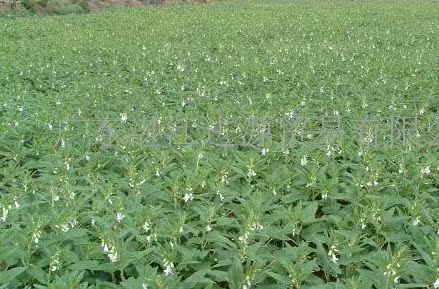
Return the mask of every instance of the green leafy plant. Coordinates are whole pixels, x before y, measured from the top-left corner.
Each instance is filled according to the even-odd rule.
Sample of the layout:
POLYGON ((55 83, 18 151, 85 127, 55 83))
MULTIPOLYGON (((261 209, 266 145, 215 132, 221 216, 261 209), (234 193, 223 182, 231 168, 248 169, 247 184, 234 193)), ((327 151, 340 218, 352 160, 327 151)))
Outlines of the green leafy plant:
MULTIPOLYGON (((438 200, 439 160, 435 98, 439 89, 437 77, 439 5, 431 1, 288 1, 244 0, 195 6, 177 5, 139 9, 110 9, 96 13, 76 15, 0 18, 0 288, 82 288, 212 288, 439 288, 438 200)), ((55 13, 84 11, 80 1, 55 13)), ((51 0, 45 9, 53 9, 51 0)))

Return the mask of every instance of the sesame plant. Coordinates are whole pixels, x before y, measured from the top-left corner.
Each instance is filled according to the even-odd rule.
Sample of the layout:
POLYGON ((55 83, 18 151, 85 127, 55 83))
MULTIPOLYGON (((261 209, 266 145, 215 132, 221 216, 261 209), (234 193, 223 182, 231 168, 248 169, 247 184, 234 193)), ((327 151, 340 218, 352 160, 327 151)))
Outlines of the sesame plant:
POLYGON ((125 288, 229 288, 234 289, 269 288, 439 288, 439 150, 437 144, 439 96, 439 3, 434 1, 287 1, 246 0, 221 2, 198 6, 182 5, 139 9, 123 8, 73 16, 0 18, 0 288, 70 289, 125 288))

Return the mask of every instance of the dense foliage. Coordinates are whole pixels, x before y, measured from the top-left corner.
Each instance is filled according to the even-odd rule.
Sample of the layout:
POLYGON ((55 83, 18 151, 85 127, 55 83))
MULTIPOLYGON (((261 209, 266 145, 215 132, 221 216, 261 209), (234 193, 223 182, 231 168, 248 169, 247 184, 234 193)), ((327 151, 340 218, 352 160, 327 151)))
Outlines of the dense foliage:
MULTIPOLYGON (((439 132, 439 124, 435 121, 439 106, 439 2, 430 1, 407 2, 395 1, 270 1, 256 0, 205 5, 116 10, 72 16, 0 19, 0 288, 240 288, 439 288, 439 148, 429 139, 439 132), (267 119, 341 117, 344 126, 365 116, 383 119, 396 115, 418 119, 419 125, 411 142, 391 143, 385 138, 363 143, 351 134, 310 136, 287 146, 273 134, 273 139, 248 146, 217 146, 199 141, 205 137, 203 128, 213 128, 224 119, 237 128, 245 118, 253 116, 267 119), (152 123, 157 132, 177 133, 183 124, 194 142, 161 142, 159 147, 145 140, 152 123)), ((380 122, 375 127, 384 131, 388 126, 380 122)), ((317 122, 309 130, 320 129, 317 122)), ((303 134, 305 129, 291 134, 303 134)))

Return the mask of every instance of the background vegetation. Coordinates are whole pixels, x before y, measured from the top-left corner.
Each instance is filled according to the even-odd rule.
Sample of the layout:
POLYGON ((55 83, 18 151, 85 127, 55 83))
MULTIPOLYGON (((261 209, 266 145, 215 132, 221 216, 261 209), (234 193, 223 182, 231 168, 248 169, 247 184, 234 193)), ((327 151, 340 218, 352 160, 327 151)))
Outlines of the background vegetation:
MULTIPOLYGON (((309 141, 285 149, 276 140, 253 147, 222 148, 201 143, 195 146, 177 145, 158 147, 128 139, 133 133, 143 140, 150 136, 143 134, 151 125, 161 131, 171 131, 186 121, 195 140, 200 127, 216 126, 215 119, 226 119, 240 126, 239 117, 342 116, 346 123, 365 115, 381 118, 393 115, 415 116, 428 126, 412 134, 439 131, 434 121, 439 108, 439 3, 431 1, 269 1, 258 0, 195 5, 137 8, 116 8, 95 13, 49 17, 0 17, 0 288, 179 288, 439 288, 439 209, 438 205, 439 147, 416 139, 411 143, 392 146, 383 138, 377 144, 359 141, 350 135, 339 138, 328 136, 309 141), (125 135, 107 141, 111 128, 125 135), (101 130, 104 120, 112 122, 108 130, 101 130)), ((300 128, 292 134, 302 135, 300 128)), ((384 122, 376 125, 384 130, 384 122)))
POLYGON ((196 4, 213 2, 210 0, 2 0, 0 3, 0 15, 10 15, 10 16, 38 14, 43 15, 53 15, 76 14, 84 13, 98 10, 110 7, 120 7, 122 6, 137 7, 153 5, 188 4, 196 4))

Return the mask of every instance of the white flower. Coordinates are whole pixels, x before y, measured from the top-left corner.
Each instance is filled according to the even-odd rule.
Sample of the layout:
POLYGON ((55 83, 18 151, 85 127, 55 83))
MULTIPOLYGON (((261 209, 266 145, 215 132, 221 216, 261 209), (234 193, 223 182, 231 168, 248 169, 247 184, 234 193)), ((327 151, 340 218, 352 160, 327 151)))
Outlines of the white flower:
POLYGON ((142 283, 142 289, 148 289, 147 285, 144 283, 142 283))
POLYGON ((430 168, 431 167, 427 166, 426 167, 421 169, 421 174, 426 175, 431 173, 430 168))
POLYGON ((3 207, 2 210, 2 217, 0 219, 2 222, 6 222, 6 221, 9 211, 6 207, 3 207))
POLYGON ((41 233, 39 230, 35 232, 32 237, 35 244, 38 244, 39 242, 39 238, 41 237, 41 233))
POLYGON ((113 263, 118 261, 118 254, 116 251, 114 246, 110 245, 109 245, 103 241, 102 242, 101 244, 103 252, 107 254, 111 262, 113 262, 113 263))
POLYGON ((321 196, 322 200, 324 200, 328 198, 328 194, 327 193, 323 193, 321 196))
POLYGON ((306 166, 308 162, 307 160, 307 156, 305 155, 304 155, 301 160, 301 166, 306 166))
POLYGON ((110 254, 109 252, 108 256, 110 260, 110 261, 114 263, 118 261, 118 253, 114 251, 114 248, 111 249, 113 249, 113 253, 110 249, 110 254))
POLYGON ((185 68, 181 65, 180 64, 177 66, 177 70, 181 72, 184 72, 185 68))
POLYGON ((252 284, 251 285, 250 277, 248 276, 246 276, 245 282, 246 280, 245 284, 247 285, 247 288, 250 288, 252 284))
POLYGON ((245 232, 244 235, 239 237, 239 241, 245 245, 247 245, 248 244, 249 232, 245 232))
POLYGON ((170 265, 167 265, 164 271, 165 276, 168 276, 172 274, 173 273, 172 268, 170 265))
POLYGON ((285 116, 286 116, 290 119, 292 119, 293 118, 295 114, 294 110, 292 110, 290 111, 286 113, 285 112, 285 116))
POLYGON ((399 283, 401 277, 400 276, 396 276, 393 281, 395 284, 399 283))
POLYGON ((364 219, 362 218, 360 218, 361 229, 364 230, 366 228, 366 224, 364 223, 364 219))
POLYGON ((337 262, 339 259, 336 254, 340 251, 334 246, 336 245, 332 245, 328 253, 328 256, 331 256, 331 261, 335 264, 337 264, 337 262))
POLYGON ((126 123, 127 119, 127 114, 125 113, 120 113, 121 124, 122 123, 126 123))
POLYGON ((248 171, 247 176, 249 178, 256 176, 256 174, 253 169, 253 168, 250 167, 248 171))
POLYGON ((261 155, 263 156, 267 155, 266 154, 269 150, 265 148, 263 148, 261 152, 261 155))
POLYGON ((108 253, 109 251, 108 245, 107 244, 103 242, 102 244, 102 248, 104 252, 104 253, 108 253))
POLYGON ((55 202, 59 201, 60 199, 61 198, 57 195, 55 195, 52 197, 52 201, 55 202))
POLYGON ((50 269, 48 269, 52 272, 59 270, 59 267, 60 263, 57 256, 53 257, 50 263, 50 269))
POLYGON ((14 200, 14 204, 16 209, 20 208, 20 206, 16 199, 16 197, 14 197, 13 200, 14 200))
POLYGON ((150 229, 150 223, 147 221, 146 220, 142 227, 147 233, 150 229))
POLYGON ((413 225, 415 226, 419 225, 420 221, 419 217, 416 217, 412 222, 413 225))
POLYGON ((68 225, 69 224, 62 224, 61 227, 61 231, 64 232, 68 232, 70 228, 68 225))
POLYGON ((264 227, 259 223, 255 223, 251 226, 250 230, 255 231, 262 231, 264 227))
POLYGON ((125 216, 122 212, 118 212, 116 215, 116 218, 117 222, 120 222, 124 220, 125 216))
POLYGON ((396 271, 393 269, 392 269, 389 271, 384 272, 384 276, 389 276, 387 275, 392 276, 396 275, 396 271))
POLYGON ((193 194, 189 192, 190 193, 187 193, 185 194, 183 200, 184 198, 184 202, 186 202, 186 203, 193 200, 194 199, 193 194))
POLYGON ((438 289, 439 287, 439 276, 433 284, 433 287, 436 289, 438 289))
POLYGON ((337 254, 332 253, 331 256, 331 261, 335 264, 337 264, 337 261, 340 259, 335 255, 337 254))
POLYGON ((59 269, 58 268, 56 265, 51 265, 50 267, 50 271, 53 272, 59 269))
POLYGON ((398 273, 392 268, 392 264, 388 264, 386 267, 386 271, 384 272, 384 276, 390 276, 392 277, 396 275, 398 273))
POLYGON ((206 227, 206 232, 210 232, 212 229, 212 228, 209 223, 206 227))
POLYGON ((166 260, 162 260, 164 261, 165 270, 164 268, 164 274, 165 276, 169 276, 169 275, 173 274, 173 270, 174 266, 173 263, 166 260))
POLYGON ((228 185, 229 181, 228 183, 228 174, 226 171, 221 177, 221 183, 228 185))
POLYGON ((329 157, 332 156, 334 149, 333 147, 328 144, 327 147, 327 151, 326 155, 329 157))
POLYGON ((88 155, 86 155, 85 158, 86 161, 90 161, 90 156, 88 155))

